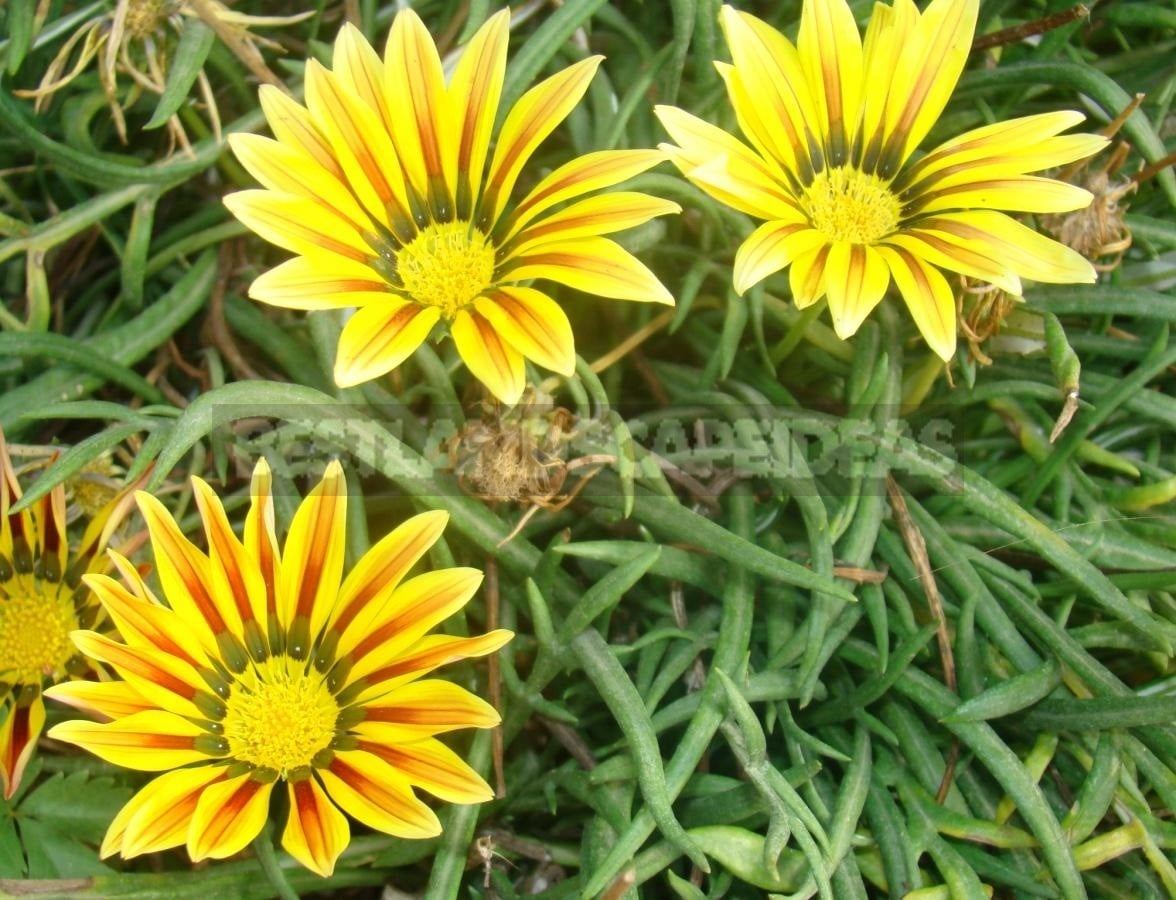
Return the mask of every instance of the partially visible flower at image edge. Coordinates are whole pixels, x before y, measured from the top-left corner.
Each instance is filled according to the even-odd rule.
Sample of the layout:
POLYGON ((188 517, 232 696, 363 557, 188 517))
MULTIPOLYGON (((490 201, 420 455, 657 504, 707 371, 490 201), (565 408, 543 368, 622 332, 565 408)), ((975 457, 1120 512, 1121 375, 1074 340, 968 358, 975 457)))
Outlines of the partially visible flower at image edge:
POLYGON ((205 554, 184 537, 172 516, 155 497, 140 491, 135 498, 148 525, 165 606, 130 566, 120 564, 124 584, 102 575, 85 579, 117 625, 122 642, 84 629, 73 634, 78 647, 122 676, 122 682, 60 684, 47 695, 111 720, 104 723, 75 720, 52 727, 50 737, 79 745, 115 766, 164 773, 147 784, 116 815, 99 850, 102 858, 118 852, 125 858, 185 845, 193 861, 237 854, 262 831, 276 782, 285 781, 290 810, 280 843, 298 862, 326 877, 351 839, 346 814, 376 830, 401 838, 428 838, 442 831, 436 813, 413 793, 416 786, 449 803, 478 803, 493 797, 483 778, 435 736, 458 728, 495 726, 501 718, 489 704, 453 683, 424 677, 440 665, 495 652, 513 636, 505 629, 470 638, 427 633, 465 605, 481 583, 481 572, 468 568, 437 569, 405 580, 405 575, 439 538, 449 518, 442 511, 417 514, 377 542, 343 578, 347 490, 341 466, 335 461, 299 506, 281 550, 276 537, 270 471, 263 460, 255 468, 242 541, 234 534, 219 498, 202 479, 191 478, 209 549, 205 554))
POLYGON ((94 667, 69 640, 72 632, 80 627, 108 631, 110 622, 81 580, 83 573, 104 570, 110 563, 103 550, 133 506, 129 487, 104 504, 90 520, 72 554, 67 533, 67 507, 64 485, 59 485, 19 513, 11 509, 23 495, 4 436, 0 430, 0 786, 5 800, 14 797, 45 723, 44 688, 64 680, 94 676, 94 667))
POLYGON ((568 317, 550 295, 528 283, 541 279, 607 298, 673 304, 673 298, 654 274, 619 244, 604 236, 680 210, 676 203, 629 190, 584 198, 584 194, 621 183, 665 159, 654 149, 597 151, 574 159, 545 176, 519 201, 511 202, 515 187, 532 153, 580 101, 602 58, 595 55, 567 67, 526 92, 507 114, 490 150, 505 75, 510 11, 496 13, 473 35, 447 84, 435 44, 416 13, 403 9, 393 21, 383 61, 354 26, 344 25, 336 41, 331 71, 311 59, 306 68, 306 107, 263 85, 260 101, 276 140, 246 133, 229 136, 237 158, 267 189, 240 191, 224 199, 235 216, 265 239, 299 255, 254 280, 249 296, 272 305, 305 310, 358 307, 342 329, 333 376, 340 386, 352 386, 381 376, 404 362, 443 320, 465 364, 499 401, 515 403, 525 387, 524 358, 566 376, 575 370, 574 340, 568 317))
POLYGON ((1079 254, 1004 213, 1060 213, 1087 206, 1091 193, 1060 181, 1027 174, 1081 159, 1102 149, 1108 141, 1100 135, 1058 133, 1083 121, 1082 113, 1061 110, 978 127, 917 157, 914 152, 943 111, 967 61, 976 24, 978 0, 933 0, 922 15, 910 0, 876 4, 863 41, 846 0, 806 0, 796 46, 765 22, 726 5, 720 18, 734 64, 716 63, 747 144, 679 108, 661 106, 657 115, 677 145, 661 145, 685 176, 711 196, 764 222, 741 244, 734 261, 734 288, 740 293, 788 266, 792 298, 801 309, 827 296, 835 331, 842 339, 854 334, 894 281, 923 337, 940 358, 951 359, 957 340, 955 296, 941 269, 992 284, 1016 296, 1022 293, 1021 278, 1050 283, 1095 282, 1096 272, 1079 254))

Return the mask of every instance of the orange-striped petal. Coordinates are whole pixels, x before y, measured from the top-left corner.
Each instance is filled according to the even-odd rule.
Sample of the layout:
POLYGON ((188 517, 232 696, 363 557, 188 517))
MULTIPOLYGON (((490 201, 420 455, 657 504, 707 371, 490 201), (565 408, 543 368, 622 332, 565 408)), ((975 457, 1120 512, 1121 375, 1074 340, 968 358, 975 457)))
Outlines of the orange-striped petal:
POLYGON ((386 302, 372 303, 360 309, 349 319, 340 336, 333 378, 340 387, 353 386, 383 375, 400 365, 423 343, 442 314, 439 308, 389 297, 386 302))
POLYGON ((219 499, 210 486, 200 478, 193 476, 192 483, 194 494, 204 527, 208 549, 213 596, 220 597, 219 609, 230 628, 244 640, 245 623, 263 624, 265 620, 266 591, 261 574, 232 529, 219 499))
POLYGON ((910 252, 898 248, 880 247, 878 251, 886 262, 910 313, 926 342, 942 360, 950 360, 954 354, 957 340, 956 304, 954 293, 943 274, 910 252))
POLYGON ((96 723, 79 720, 68 721, 54 726, 48 733, 49 737, 78 745, 104 760, 118 766, 144 771, 164 771, 197 762, 208 761, 210 756, 194 747, 196 738, 209 733, 182 717, 163 710, 151 710, 134 714, 110 723, 96 723))
POLYGON ((634 149, 596 151, 575 158, 543 178, 512 211, 503 238, 504 244, 542 213, 556 205, 592 191, 612 186, 635 176, 667 159, 661 150, 634 149))
POLYGON ((434 812, 413 794, 408 779, 378 757, 362 751, 338 752, 328 768, 316 770, 331 799, 352 817, 374 829, 398 837, 416 839, 432 837, 441 832, 441 825, 434 812))
POLYGON ((494 290, 490 296, 477 298, 474 308, 506 342, 525 357, 564 376, 570 376, 575 370, 574 340, 570 322, 561 307, 547 295, 532 288, 520 286, 504 286, 494 290))
POLYGON ((274 306, 302 310, 311 310, 352 307, 387 301, 398 302, 389 292, 389 286, 385 280, 367 265, 335 256, 320 257, 307 255, 293 258, 265 272, 253 281, 249 289, 249 297, 274 306))
POLYGON ((338 602, 327 622, 327 628, 342 633, 349 630, 353 636, 371 631, 371 623, 407 573, 440 537, 449 520, 445 511, 429 511, 408 519, 370 548, 348 574, 339 592, 338 602))
POLYGON ((457 161, 456 214, 459 219, 468 219, 477 200, 488 154, 492 130, 501 95, 506 66, 510 11, 504 9, 489 18, 479 29, 464 49, 448 89, 451 100, 457 139, 457 161))
POLYGON ((477 312, 464 309, 458 312, 450 328, 451 333, 460 356, 475 377, 484 384, 489 391, 503 403, 515 404, 521 396, 525 385, 524 364, 522 354, 504 341, 490 322, 477 312))
POLYGON ((390 130, 408 181, 428 203, 431 211, 443 221, 453 216, 453 191, 456 181, 458 140, 441 64, 433 39, 417 14, 407 7, 395 16, 388 38, 384 60, 388 98, 401 127, 390 130))
POLYGON ((143 787, 118 813, 108 829, 100 850, 100 857, 105 858, 117 852, 126 859, 179 846, 186 842, 191 819, 203 790, 225 776, 226 768, 223 764, 179 769, 162 774, 143 787))
POLYGON ((455 567, 427 572, 408 580, 396 588, 385 602, 368 615, 356 618, 341 634, 338 650, 339 656, 351 656, 355 662, 350 675, 352 682, 410 647, 434 626, 465 606, 480 586, 483 575, 478 569, 455 567))
POLYGON ((811 252, 828 240, 825 236, 811 228, 806 221, 782 221, 777 220, 762 224, 741 244, 736 253, 734 264, 733 283, 737 293, 742 294, 768 276, 786 267, 799 256, 811 252))
POLYGON ((524 254, 547 241, 568 241, 581 237, 607 234, 638 226, 657 216, 681 212, 677 203, 637 192, 615 191, 576 201, 563 209, 536 222, 518 234, 510 244, 506 259, 516 254, 524 254))
POLYGON ((306 72, 306 90, 307 104, 316 126, 326 137, 345 175, 345 180, 364 208, 374 219, 406 236, 404 229, 412 218, 407 189, 398 154, 380 115, 316 61, 310 60, 306 72))
POLYGON ((195 669, 181 659, 148 646, 132 647, 93 631, 74 631, 72 635, 74 643, 85 656, 110 665, 141 695, 153 702, 156 706, 181 716, 203 718, 208 715, 194 701, 206 692, 207 685, 195 669))
POLYGON ((336 861, 349 842, 350 832, 348 821, 314 778, 289 783, 288 791, 290 811, 281 841, 283 848, 306 867, 324 877, 329 877, 333 872, 336 861))
POLYGON ((327 139, 314 123, 308 110, 290 97, 282 90, 272 85, 262 85, 259 90, 259 100, 271 130, 278 142, 299 148, 318 163, 324 169, 342 180, 343 172, 327 139))
POLYGON ((415 786, 423 789, 443 801, 460 804, 482 803, 493 799, 494 793, 482 778, 454 752, 434 738, 407 744, 388 745, 362 741, 359 748, 378 756, 401 773, 415 786))
POLYGON ((353 732, 374 741, 392 744, 402 741, 404 734, 410 733, 423 738, 459 728, 484 728, 496 726, 501 720, 500 716, 490 704, 466 690, 452 683, 433 679, 411 682, 365 704, 365 719, 353 728, 353 732))
POLYGON ((854 334, 866 317, 881 300, 890 282, 890 270, 876 249, 867 245, 836 242, 831 245, 825 270, 825 286, 835 331, 843 340, 854 334))
MULTIPOLYGON (((513 632, 500 629, 486 634, 468 638, 462 638, 445 635, 430 635, 423 638, 406 651, 365 675, 365 686, 354 700, 355 705, 362 705, 387 694, 394 689, 423 677, 438 667, 461 660, 488 655, 498 650, 513 638, 513 632)), ((413 734, 405 731, 405 739, 413 740, 413 734)))
POLYGON ((815 303, 825 295, 825 284, 826 264, 830 249, 829 243, 823 243, 814 250, 799 254, 792 263, 789 270, 789 282, 794 301, 797 307, 803 309, 815 303))
POLYGON ((850 149, 860 117, 863 83, 863 57, 862 44, 855 20, 845 0, 825 0, 803 3, 797 51, 821 121, 827 166, 839 166, 848 161, 850 149))
POLYGON ((18 789, 24 771, 31 757, 45 722, 45 710, 42 697, 38 694, 29 704, 9 705, 4 719, 0 724, 0 786, 5 800, 10 800, 18 789))
POLYGON ((550 77, 527 91, 511 109, 500 131, 488 175, 482 203, 483 216, 487 227, 492 228, 506 204, 523 167, 536 148, 572 110, 584 94, 603 57, 593 56, 574 64, 550 77))
POLYGON ((235 156, 256 179, 273 191, 305 197, 339 214, 352 230, 360 234, 374 232, 376 228, 375 223, 361 207, 345 184, 297 146, 254 134, 239 133, 228 135, 228 142, 235 156))
POLYGON ((188 826, 187 845, 190 857, 195 862, 208 858, 222 859, 241 851, 260 833, 268 814, 269 799, 274 783, 261 783, 254 780, 250 772, 233 778, 229 778, 207 785, 200 794, 188 826))
POLYGON ((76 680, 49 686, 43 694, 51 699, 102 717, 109 720, 118 719, 143 711, 157 709, 158 705, 150 701, 124 681, 100 682, 84 680, 76 680))
MULTIPOLYGON (((319 634, 336 600, 341 581, 344 561, 347 495, 342 466, 334 459, 328 465, 321 481, 301 503, 294 517, 284 546, 282 580, 279 589, 282 622, 291 623, 292 634, 299 620, 304 620, 307 626, 307 639, 312 640, 319 634)), ((292 646, 291 653, 297 658, 301 658, 292 646)), ((300 649, 304 655, 308 645, 300 649)))
POLYGON ((236 218, 267 241, 292 252, 305 255, 332 254, 352 262, 365 263, 376 256, 373 249, 351 223, 319 201, 291 194, 251 189, 224 196, 224 204, 236 218))
POLYGON ((274 510, 272 498, 272 474, 264 457, 260 457, 251 478, 251 504, 246 516, 244 532, 244 546, 257 565, 266 589, 267 631, 271 622, 277 622, 277 587, 280 580, 281 564, 275 529, 274 510))
POLYGON ((588 293, 613 299, 661 303, 673 306, 674 298, 651 271, 617 243, 602 237, 586 237, 571 241, 554 241, 543 244, 528 253, 519 255, 502 275, 514 282, 535 278, 544 278, 588 293))

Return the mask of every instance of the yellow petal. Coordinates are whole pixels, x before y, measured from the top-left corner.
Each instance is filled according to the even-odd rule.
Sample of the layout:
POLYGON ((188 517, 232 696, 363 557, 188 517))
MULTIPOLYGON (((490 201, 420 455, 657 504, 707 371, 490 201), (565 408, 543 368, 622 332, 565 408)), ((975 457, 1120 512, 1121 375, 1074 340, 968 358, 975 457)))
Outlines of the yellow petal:
POLYGON ((398 154, 380 115, 316 61, 311 59, 306 68, 306 90, 307 104, 316 125, 329 141, 333 153, 344 173, 346 182, 370 216, 393 230, 402 239, 410 238, 412 215, 404 175, 398 154))
POLYGON ((583 96, 602 58, 594 56, 574 64, 550 77, 526 92, 509 112, 498 137, 481 206, 481 213, 488 230, 492 229, 508 200, 523 166, 537 147, 571 111, 583 96))
POLYGON ((768 276, 784 268, 800 255, 811 252, 828 240, 824 235, 814 230, 805 222, 784 222, 777 220, 760 225, 738 248, 734 263, 733 283, 737 293, 742 294, 768 276))
POLYGON ((192 484, 195 498, 204 526, 209 555, 213 597, 218 598, 218 608, 225 620, 239 637, 244 640, 244 623, 254 622, 264 626, 266 619, 266 592, 264 583, 260 572, 233 531, 219 499, 209 485, 200 478, 192 476, 192 484))
POLYGON ((119 811, 107 832, 100 853, 103 859, 117 851, 126 859, 179 846, 186 842, 191 819, 201 794, 208 785, 224 778, 226 766, 214 765, 180 769, 162 774, 147 784, 119 811))
POLYGON ((1093 195, 1083 188, 1051 179, 1025 175, 1017 177, 970 182, 956 187, 938 189, 907 208, 910 213, 929 214, 955 210, 992 209, 1031 213, 1055 213, 1083 209, 1089 205, 1093 195))
POLYGON ((73 707, 109 719, 119 719, 138 712, 157 708, 157 704, 150 702, 125 681, 101 682, 82 680, 76 680, 53 685, 45 690, 45 696, 73 707))
POLYGON ((502 278, 515 282, 536 278, 544 278, 589 293, 607 298, 674 305, 674 298, 651 271, 615 242, 603 237, 587 237, 565 242, 555 241, 544 243, 530 252, 518 256, 503 269, 502 278))
POLYGON ((455 753, 439 741, 431 739, 393 746, 361 741, 360 748, 378 756, 406 777, 414 787, 419 787, 445 802, 466 804, 486 802, 494 798, 493 792, 483 779, 455 753))
POLYGON ((1003 213, 987 210, 972 210, 967 212, 947 213, 921 221, 920 227, 928 231, 953 235, 964 247, 971 247, 1004 263, 1007 268, 1024 278, 1045 283, 1094 283, 1098 277, 1091 264, 1074 250, 1040 234, 1003 213))
POLYGON ((305 255, 293 258, 265 272, 253 281, 249 290, 250 298, 275 306, 292 309, 312 310, 353 307, 395 299, 388 291, 388 283, 367 265, 333 255, 322 257, 305 255))
POLYGON ((366 718, 352 729, 355 733, 377 741, 381 741, 381 730, 386 727, 411 730, 421 738, 460 728, 488 728, 499 724, 501 718, 492 706, 468 691, 450 682, 432 679, 425 679, 402 686, 364 705, 366 718))
POLYGON ((508 260, 518 254, 524 254, 545 242, 556 240, 565 241, 582 237, 607 234, 638 226, 657 216, 681 212, 681 207, 676 203, 637 192, 616 191, 580 200, 571 204, 563 209, 532 224, 507 243, 509 250, 502 261, 508 260))
POLYGON ((445 635, 427 635, 407 650, 391 659, 384 665, 368 673, 364 679, 370 686, 364 689, 355 700, 356 705, 362 705, 387 693, 392 689, 422 677, 437 668, 460 660, 487 655, 496 651, 506 644, 514 635, 510 631, 499 629, 477 637, 462 638, 445 635))
POLYGON ((282 143, 298 148, 311 157, 324 169, 339 179, 343 179, 343 172, 326 137, 316 127, 308 110, 276 86, 267 84, 260 87, 259 96, 262 109, 276 139, 282 143))
POLYGON ((140 490, 135 496, 141 513, 148 527, 156 564, 157 574, 168 602, 199 642, 210 658, 218 653, 215 637, 228 629, 208 588, 210 581, 208 558, 184 537, 168 510, 154 496, 140 490))
POLYGON ((494 290, 490 297, 479 297, 475 302, 475 308, 501 337, 518 352, 542 366, 565 376, 571 376, 575 369, 574 340, 570 322, 560 306, 548 296, 535 289, 521 286, 504 286, 494 290))
POLYGON ((522 354, 506 343, 489 322, 475 311, 464 309, 457 313, 450 330, 459 354, 473 375, 496 397, 504 403, 513 404, 519 400, 525 386, 524 362, 522 354))
MULTIPOLYGON (((797 44, 798 54, 819 115, 827 165, 832 168, 847 162, 860 115, 863 78, 863 55, 861 39, 853 15, 844 0, 823 0, 803 3, 801 24, 797 44)), ((883 73, 870 73, 875 77, 885 77, 883 73)))
MULTIPOLYGON (((320 632, 335 604, 341 582, 345 547, 347 490, 342 468, 337 460, 331 460, 321 481, 301 503, 291 524, 283 551, 282 579, 278 590, 282 620, 289 626, 300 618, 307 623, 309 640, 313 641, 320 632)), ((292 656, 299 657, 294 648, 290 648, 292 656)), ((306 653, 309 644, 301 650, 306 653)))
POLYGON ((384 375, 401 364, 423 343, 440 317, 439 307, 425 306, 390 296, 386 302, 372 303, 358 310, 348 321, 341 333, 333 377, 340 387, 351 387, 384 375))
POLYGON ((237 133, 228 136, 228 142, 238 160, 257 180, 273 191, 306 197, 333 211, 343 218, 353 230, 359 233, 375 233, 376 225, 360 206, 346 186, 333 174, 298 147, 253 134, 237 133))
POLYGON ((826 263, 831 244, 824 243, 813 250, 799 255, 793 260, 789 272, 790 287, 796 307, 803 309, 815 303, 825 295, 826 289, 825 283, 826 263))
POLYGON ((187 840, 189 854, 194 863, 206 858, 225 858, 241 851, 260 833, 268 814, 269 800, 274 782, 263 784, 253 780, 251 772, 240 776, 219 781, 209 785, 201 792, 189 824, 187 840))
POLYGON ((289 784, 288 789, 290 811, 281 841, 283 848, 306 867, 324 877, 329 877, 333 872, 336 861, 349 842, 350 832, 347 819, 327 796, 314 777, 289 784))
POLYGON ((1028 116, 976 128, 940 145, 910 167, 897 187, 913 196, 935 186, 948 185, 975 178, 1021 174, 1064 165, 1096 153, 1107 145, 1108 138, 1095 134, 1056 134, 1061 130, 1083 120, 1081 112, 1062 112, 1028 116))
POLYGON ((338 647, 338 656, 351 656, 355 663, 351 671, 351 681, 357 680, 410 647, 433 627, 465 606, 481 584, 482 572, 476 569, 456 567, 427 572, 400 584, 383 605, 373 610, 374 614, 357 617, 342 633, 338 647))
POLYGON ((410 9, 403 9, 395 17, 389 35, 384 59, 388 97, 395 114, 397 127, 390 131, 408 179, 421 197, 426 199, 433 214, 443 222, 453 216, 453 190, 456 180, 458 142, 440 60, 433 39, 417 14, 410 9))
POLYGON ((31 757, 45 722, 45 710, 42 698, 39 693, 28 705, 9 705, 3 722, 0 722, 0 784, 5 801, 12 798, 20 784, 23 773, 31 757))
POLYGON ((541 180, 511 212, 504 242, 512 237, 538 216, 555 205, 593 191, 612 186, 633 177, 667 159, 663 151, 639 149, 597 151, 580 156, 561 166, 541 180))
POLYGON ((251 479, 251 504, 246 516, 243 544, 261 574, 266 592, 266 612, 265 631, 269 630, 271 622, 277 623, 277 587, 280 581, 280 557, 275 530, 271 472, 264 457, 259 457, 251 479))
POLYGON ((884 128, 888 139, 879 172, 884 176, 893 174, 922 140, 941 114, 962 72, 971 48, 978 8, 978 0, 934 0, 917 20, 912 45, 899 49, 896 69, 888 80, 889 90, 884 128))
POLYGON ((205 714, 192 700, 206 691, 206 684, 195 669, 181 659, 150 647, 132 647, 92 631, 75 631, 72 635, 74 643, 83 654, 111 666, 141 695, 160 707, 181 716, 204 719, 205 714))
POLYGON ((77 720, 66 721, 55 726, 48 731, 49 737, 78 745, 104 760, 118 766, 143 771, 164 771, 197 762, 208 761, 210 756, 194 748, 195 738, 209 733, 182 717, 160 709, 136 713, 116 721, 103 724, 77 720))
POLYGON ((875 249, 866 245, 836 242, 830 247, 825 272, 825 285, 835 332, 843 340, 854 334, 871 311, 881 300, 889 284, 890 272, 885 262, 875 249))
POLYGON ((223 197, 225 205, 236 218, 267 241, 294 253, 310 255, 333 254, 353 262, 364 263, 376 255, 351 223, 318 201, 290 194, 281 194, 266 190, 244 190, 223 197))
POLYGON ((887 237, 881 245, 902 249, 935 266, 995 285, 1011 294, 1020 295, 1022 290, 1020 278, 1000 257, 995 248, 979 244, 937 227, 924 228, 920 226, 887 237))
POLYGON ((378 757, 361 751, 338 752, 329 768, 316 770, 331 799, 350 815, 371 828, 398 837, 413 839, 433 837, 441 832, 441 826, 435 814, 414 795, 407 779, 378 757))
POLYGON ((954 294, 946 279, 939 271, 908 251, 896 248, 882 247, 877 249, 885 260, 913 319, 927 343, 940 358, 948 362, 954 354, 957 340, 956 306, 954 294))
POLYGON ((734 67, 719 66, 719 70, 724 79, 741 128, 758 146, 762 152, 769 153, 785 167, 796 173, 811 171, 809 148, 823 131, 818 125, 818 113, 796 49, 784 36, 756 17, 724 5, 720 20, 734 63, 734 67))
POLYGON ((663 126, 679 146, 663 144, 659 146, 687 178, 711 196, 733 208, 763 219, 791 220, 797 213, 796 201, 784 184, 785 174, 778 166, 774 168, 738 140, 721 129, 675 107, 659 106, 654 109, 663 126))
POLYGON ((448 513, 441 511, 429 511, 408 519, 368 550, 348 574, 339 593, 338 603, 327 623, 328 628, 342 633, 350 629, 353 636, 370 631, 371 623, 407 573, 439 538, 448 522, 448 513))
POLYGON ((391 132, 393 121, 385 86, 385 67, 379 56, 360 30, 352 22, 347 22, 339 29, 332 56, 332 71, 337 78, 340 87, 359 100, 374 112, 386 131, 391 132))
POLYGON ((505 76, 509 31, 510 11, 504 9, 492 16, 482 25, 463 51, 448 89, 451 100, 457 137, 457 160, 456 217, 460 220, 469 219, 478 196, 489 150, 490 139, 505 76))

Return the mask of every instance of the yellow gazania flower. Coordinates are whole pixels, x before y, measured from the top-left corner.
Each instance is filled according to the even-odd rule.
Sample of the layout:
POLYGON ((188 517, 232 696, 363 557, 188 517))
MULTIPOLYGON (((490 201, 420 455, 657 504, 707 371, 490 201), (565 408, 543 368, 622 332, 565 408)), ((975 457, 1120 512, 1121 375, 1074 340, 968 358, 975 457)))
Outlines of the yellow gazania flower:
POLYGON ((100 570, 109 564, 102 550, 131 507, 129 489, 115 496, 93 516, 71 558, 67 534, 65 487, 60 485, 19 514, 9 511, 22 494, 2 431, 0 431, 0 785, 7 800, 17 789, 46 719, 42 693, 46 686, 67 679, 94 675, 91 663, 78 653, 69 636, 77 627, 108 629, 109 623, 81 580, 83 573, 100 570))
POLYGON ((658 150, 596 151, 558 167, 513 206, 510 199, 529 156, 579 102, 602 58, 594 56, 566 68, 528 91, 508 112, 489 153, 505 72, 509 16, 505 9, 486 22, 465 49, 447 85, 433 40, 416 14, 404 9, 393 22, 383 62, 355 27, 344 26, 336 41, 331 72, 312 60, 306 67, 306 108, 272 88, 261 87, 261 103, 277 140, 246 134, 231 135, 230 142, 241 163, 268 189, 232 193, 225 201, 234 215, 265 239, 300 255, 253 281, 251 297, 273 305, 297 309, 360 307, 342 329, 334 375, 339 386, 351 386, 387 373, 411 355, 440 320, 446 321, 462 360, 497 398, 514 404, 524 389, 524 357, 564 375, 574 371, 573 335, 566 315, 552 298, 527 282, 544 279, 609 298, 672 304, 673 299, 654 275, 616 242, 602 236, 680 209, 675 203, 631 191, 584 198, 583 194, 620 183, 665 159, 658 150))
POLYGON ((850 337, 882 297, 893 279, 922 335, 938 356, 949 360, 956 346, 956 303, 941 268, 1021 294, 1021 277, 1044 282, 1094 282, 1094 268, 1078 254, 999 211, 1049 213, 1085 208, 1092 197, 1086 190, 1028 173, 1084 158, 1106 145, 1103 136, 1059 133, 1083 120, 1079 112, 1058 112, 1034 115, 974 129, 916 158, 913 154, 944 108, 967 60, 976 21, 978 0, 933 0, 922 15, 910 0, 876 5, 863 42, 845 0, 810 0, 804 4, 797 46, 758 18, 724 6, 720 19, 734 64, 717 63, 742 131, 752 146, 674 107, 659 107, 658 116, 678 146, 662 145, 686 177, 717 200, 765 221, 739 248, 734 263, 734 286, 739 293, 789 265, 791 290, 798 307, 807 307, 826 295, 837 335, 850 337))
POLYGON ((343 580, 346 492, 342 468, 333 461, 320 483, 300 505, 281 552, 275 534, 270 472, 263 460, 255 469, 243 540, 234 535, 219 499, 203 480, 191 479, 210 550, 205 554, 188 541, 158 499, 140 491, 136 498, 149 529, 166 606, 156 599, 132 567, 119 558, 125 585, 103 575, 85 579, 118 627, 123 643, 85 629, 73 634, 77 647, 122 675, 123 682, 61 684, 48 695, 113 720, 107 723, 71 721, 53 727, 50 736, 80 745, 103 759, 132 769, 163 772, 130 800, 111 824, 100 851, 103 858, 119 851, 125 858, 186 844, 192 860, 227 857, 243 849, 262 829, 276 781, 286 782, 290 810, 281 845, 306 867, 326 876, 350 839, 346 813, 374 829, 405 839, 435 836, 441 829, 437 816, 412 790, 416 786, 454 804, 482 802, 493 796, 485 782, 435 735, 458 728, 495 726, 500 718, 492 706, 452 683, 423 677, 442 664, 495 652, 513 636, 503 629, 470 639, 426 633, 466 604, 481 582, 481 572, 466 568, 441 569, 404 580, 404 576, 440 536, 447 514, 432 511, 411 518, 374 545, 343 580))

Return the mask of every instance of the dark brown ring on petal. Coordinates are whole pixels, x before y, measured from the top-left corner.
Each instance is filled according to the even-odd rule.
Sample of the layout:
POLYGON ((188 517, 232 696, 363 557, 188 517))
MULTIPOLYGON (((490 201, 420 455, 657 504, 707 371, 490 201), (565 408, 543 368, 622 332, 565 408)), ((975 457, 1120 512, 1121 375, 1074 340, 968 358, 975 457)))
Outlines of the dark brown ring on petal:
POLYGON ((296 615, 287 633, 286 654, 296 660, 304 660, 308 658, 311 646, 310 625, 309 615, 300 614, 296 615))
POLYGON ((350 655, 337 661, 328 674, 326 679, 327 689, 333 693, 337 693, 346 681, 352 668, 353 663, 353 659, 350 655))
POLYGON ((249 664, 249 656, 243 644, 237 636, 226 630, 217 634, 215 638, 219 654, 229 671, 235 674, 243 672, 249 664))
POLYGON ((227 700, 231 693, 231 687, 228 679, 214 669, 207 667, 201 667, 198 671, 201 676, 215 694, 223 700, 227 700))
POLYGON ((0 583, 9 581, 15 573, 12 563, 5 554, 0 554, 0 583))
POLYGON ((262 662, 269 657, 269 647, 266 638, 261 629, 261 624, 255 619, 250 619, 244 623, 245 646, 252 660, 256 663, 262 662))
POLYGON ((325 633, 319 643, 314 655, 314 668, 321 673, 327 671, 334 661, 340 635, 339 630, 332 630, 325 633))
POLYGON ((192 749, 209 756, 222 757, 228 754, 230 749, 228 740, 221 736, 209 733, 200 735, 190 739, 192 749))
POLYGON ((224 719, 227 712, 226 704, 214 695, 202 691, 196 693, 192 699, 193 704, 208 718, 215 724, 224 719))

